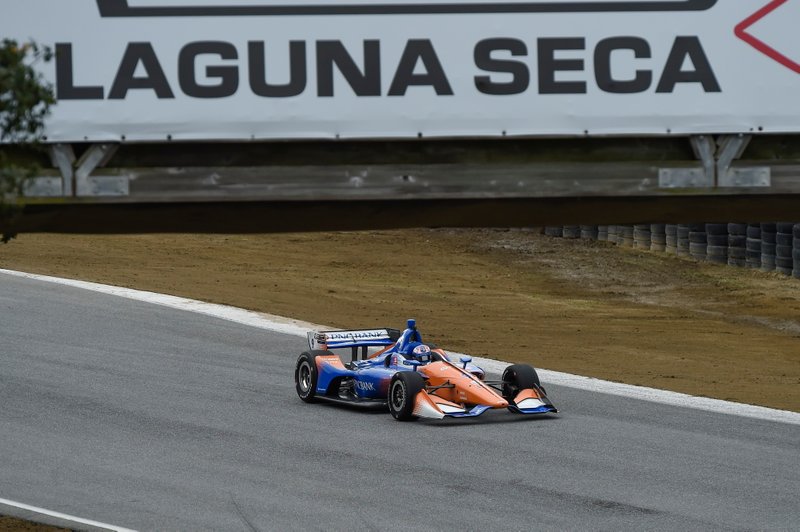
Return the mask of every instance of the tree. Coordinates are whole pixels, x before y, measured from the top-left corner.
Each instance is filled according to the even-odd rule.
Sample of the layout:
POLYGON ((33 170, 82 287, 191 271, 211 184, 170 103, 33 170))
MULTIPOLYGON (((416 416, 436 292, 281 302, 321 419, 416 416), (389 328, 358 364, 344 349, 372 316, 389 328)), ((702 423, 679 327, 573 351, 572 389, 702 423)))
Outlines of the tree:
MULTIPOLYGON (((16 40, 4 39, 0 43, 0 142, 26 146, 35 146, 41 138, 44 121, 49 112, 50 106, 56 102, 52 88, 34 68, 38 62, 48 61, 52 60, 52 51, 47 47, 41 47, 34 42, 19 44, 16 40)), ((0 150, 0 226, 2 230, 1 241, 5 243, 15 236, 13 227, 22 213, 24 192, 23 187, 24 181, 38 172, 38 167, 30 163, 15 162, 5 150, 0 150)))

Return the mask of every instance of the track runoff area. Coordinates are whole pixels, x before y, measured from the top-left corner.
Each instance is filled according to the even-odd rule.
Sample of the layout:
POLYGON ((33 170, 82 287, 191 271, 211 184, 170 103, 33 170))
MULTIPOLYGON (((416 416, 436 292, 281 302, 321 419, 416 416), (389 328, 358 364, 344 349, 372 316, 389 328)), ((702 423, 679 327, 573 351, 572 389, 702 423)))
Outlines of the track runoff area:
MULTIPOLYGON (((209 316, 268 331, 304 338, 309 330, 329 329, 329 327, 283 317, 259 313, 229 306, 209 303, 173 296, 88 282, 0 269, 0 274, 63 285, 209 316)), ((742 417, 771 421, 795 426, 800 425, 800 413, 693 396, 661 390, 612 382, 547 370, 538 370, 541 380, 549 384, 680 407, 742 417)), ((0 514, 10 514, 25 519, 57 526, 87 530, 110 530, 126 532, 130 529, 62 513, 12 500, 0 499, 0 514)), ((506 362, 475 357, 475 362, 489 372, 499 374, 507 366, 506 362)))

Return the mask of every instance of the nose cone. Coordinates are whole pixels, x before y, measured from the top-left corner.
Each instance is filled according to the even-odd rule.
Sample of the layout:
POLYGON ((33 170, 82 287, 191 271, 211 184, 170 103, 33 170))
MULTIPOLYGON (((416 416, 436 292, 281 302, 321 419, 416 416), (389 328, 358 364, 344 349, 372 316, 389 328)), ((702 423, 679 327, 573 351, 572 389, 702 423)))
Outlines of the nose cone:
POLYGON ((464 387, 463 391, 466 397, 465 402, 490 406, 494 408, 504 408, 508 406, 508 401, 501 397, 492 390, 476 382, 471 382, 464 387))

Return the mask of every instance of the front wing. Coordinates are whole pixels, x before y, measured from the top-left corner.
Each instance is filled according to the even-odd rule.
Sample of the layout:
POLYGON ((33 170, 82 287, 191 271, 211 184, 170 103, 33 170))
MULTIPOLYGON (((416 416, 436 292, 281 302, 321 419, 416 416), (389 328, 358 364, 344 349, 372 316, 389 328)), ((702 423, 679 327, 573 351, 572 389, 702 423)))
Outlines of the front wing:
MULTIPOLYGON (((462 406, 429 393, 424 390, 416 395, 413 414, 421 418, 442 419, 446 417, 457 418, 476 417, 495 407, 487 405, 476 405, 468 409, 462 406)), ((548 398, 541 387, 523 390, 510 402, 506 408, 513 413, 529 415, 558 413, 558 411, 548 398)))

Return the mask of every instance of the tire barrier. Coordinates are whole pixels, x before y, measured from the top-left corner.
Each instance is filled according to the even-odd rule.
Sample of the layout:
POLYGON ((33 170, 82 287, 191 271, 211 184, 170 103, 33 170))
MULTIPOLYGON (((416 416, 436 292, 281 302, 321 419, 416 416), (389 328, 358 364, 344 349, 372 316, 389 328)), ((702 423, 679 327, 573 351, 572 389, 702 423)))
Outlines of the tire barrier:
POLYGON ((776 224, 776 233, 775 262, 777 271, 785 275, 792 275, 793 267, 793 231, 794 223, 781 222, 776 224))
POLYGON ((793 225, 793 276, 798 279, 800 279, 800 223, 793 225))
POLYGON ((651 246, 651 237, 650 224, 635 224, 633 232, 635 248, 640 249, 649 250, 651 246))
POLYGON ((578 239, 581 235, 581 231, 580 226, 576 225, 564 225, 563 228, 563 238, 568 239, 578 239))
POLYGON ((706 224, 702 223, 700 224, 694 223, 696 224, 690 224, 689 239, 689 252, 691 257, 699 261, 707 261, 707 241, 706 224))
POLYGON ((681 257, 686 257, 690 256, 690 244, 689 240, 690 226, 687 224, 679 224, 676 229, 677 241, 677 255, 681 257))
POLYGON ((665 224, 665 250, 667 254, 677 255, 678 243, 678 238, 677 234, 678 226, 677 224, 665 224))
POLYGON ((731 266, 746 267, 746 248, 748 225, 744 223, 727 223, 728 241, 728 248, 727 253, 728 257, 727 264, 731 266))
POLYGON ((623 225, 618 227, 618 242, 624 247, 633 248, 635 244, 634 239, 634 226, 630 225, 623 225))
POLYGON ((761 271, 774 271, 776 267, 776 223, 760 223, 761 235, 761 271))
POLYGON ((760 224, 750 224, 747 229, 746 248, 746 266, 749 268, 760 269, 761 265, 761 228, 760 224))
POLYGON ((650 224, 650 251, 662 252, 666 251, 666 224, 650 224))
POLYGON ((598 240, 598 226, 594 225, 580 225, 580 237, 583 239, 594 240, 598 240))
POLYGON ((728 224, 713 223, 709 223, 705 225, 707 245, 707 261, 718 264, 728 264, 728 224))
POLYGON ((544 227, 544 234, 554 237, 606 241, 626 247, 663 252, 680 256, 690 256, 696 260, 761 270, 767 272, 776 270, 785 275, 800 279, 800 223, 788 222, 740 223, 719 223, 663 224, 550 226, 544 227))
POLYGON ((614 244, 618 244, 618 226, 616 225, 609 225, 608 228, 608 239, 607 237, 608 242, 610 242, 614 244))

